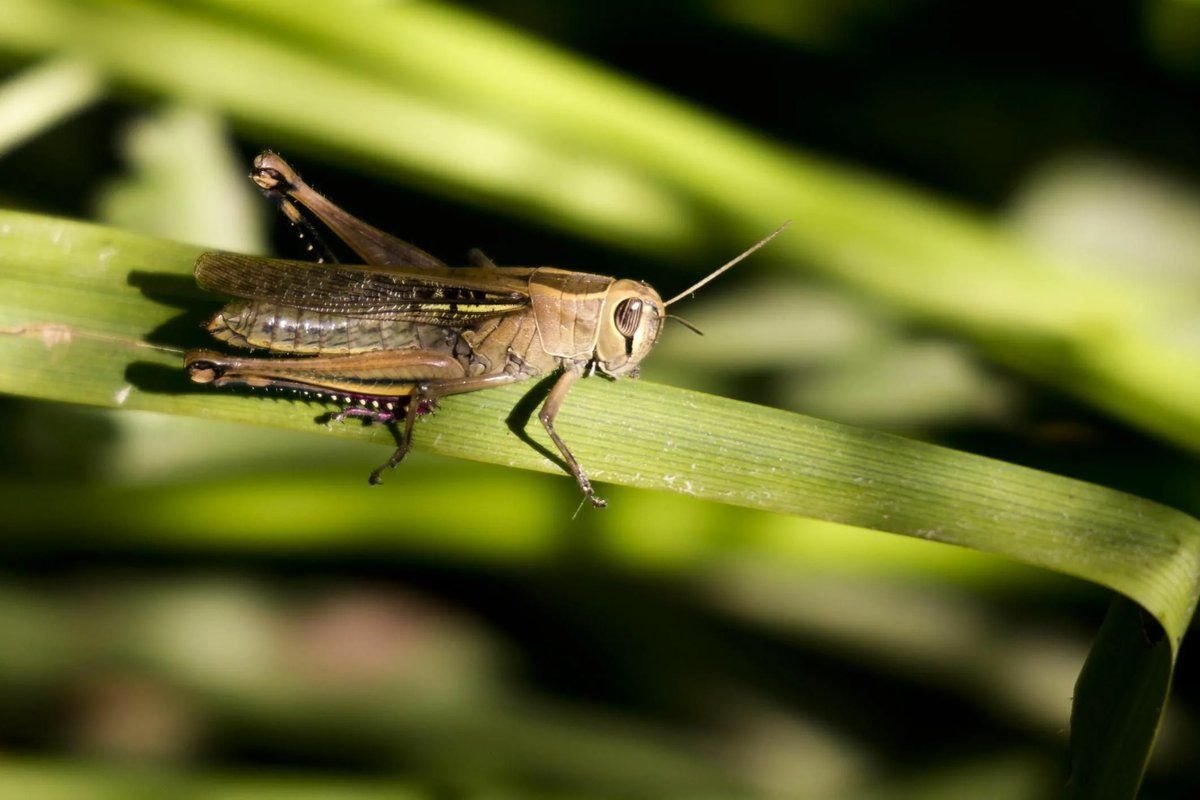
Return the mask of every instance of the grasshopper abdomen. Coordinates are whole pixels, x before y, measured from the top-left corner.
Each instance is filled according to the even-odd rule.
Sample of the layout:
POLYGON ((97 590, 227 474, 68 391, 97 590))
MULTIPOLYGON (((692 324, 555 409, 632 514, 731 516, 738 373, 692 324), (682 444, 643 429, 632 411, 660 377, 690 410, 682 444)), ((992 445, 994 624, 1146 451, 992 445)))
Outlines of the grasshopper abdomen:
POLYGON ((230 302, 210 320, 207 330, 217 339, 242 348, 261 349, 280 354, 307 355, 335 355, 410 348, 453 348, 456 337, 444 327, 399 320, 365 319, 329 312, 299 308, 263 300, 235 300, 230 302))

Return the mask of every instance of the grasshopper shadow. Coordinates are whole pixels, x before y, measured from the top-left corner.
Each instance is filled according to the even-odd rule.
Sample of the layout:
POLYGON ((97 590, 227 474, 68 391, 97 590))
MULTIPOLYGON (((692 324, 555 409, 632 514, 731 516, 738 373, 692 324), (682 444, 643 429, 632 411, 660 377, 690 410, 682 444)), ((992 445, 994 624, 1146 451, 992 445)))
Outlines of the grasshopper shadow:
POLYGON ((180 309, 193 309, 211 301, 211 297, 197 286, 193 277, 169 273, 162 273, 140 270, 131 270, 127 277, 127 283, 141 291, 144 296, 156 303, 180 309))
MULTIPOLYGON (((139 270, 131 270, 127 277, 127 283, 136 288, 148 299, 156 304, 180 310, 179 314, 151 329, 141 336, 144 342, 181 351, 202 347, 212 342, 202 325, 221 304, 196 287, 193 277, 139 270)), ((204 393, 204 388, 190 381, 184 371, 181 356, 178 368, 147 361, 137 361, 129 364, 125 371, 125 379, 136 388, 147 393, 179 395, 204 393)))
POLYGON ((142 338, 148 343, 185 350, 211 345, 211 338, 204 329, 204 323, 221 307, 221 301, 212 298, 197 287, 192 277, 135 270, 129 273, 126 283, 137 288, 146 298, 159 305, 179 309, 181 313, 145 333, 142 338))
POLYGON ((124 375, 126 381, 140 391, 152 394, 167 394, 172 395, 203 394, 205 387, 191 381, 184 370, 182 358, 178 367, 172 367, 158 363, 142 361, 135 361, 126 367, 124 375))
POLYGON ((570 468, 559 454, 533 439, 526 430, 531 418, 548 395, 559 376, 559 372, 554 372, 538 381, 530 390, 523 395, 506 418, 506 424, 510 431, 531 448, 564 470, 570 474, 570 468))

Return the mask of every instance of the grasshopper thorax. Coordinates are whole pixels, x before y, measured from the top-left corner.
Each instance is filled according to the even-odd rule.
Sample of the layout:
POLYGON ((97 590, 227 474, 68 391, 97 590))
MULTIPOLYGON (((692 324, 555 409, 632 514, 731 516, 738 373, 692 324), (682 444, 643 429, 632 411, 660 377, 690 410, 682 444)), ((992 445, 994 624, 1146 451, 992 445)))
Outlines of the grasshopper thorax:
POLYGON ((640 281, 622 279, 613 282, 606 292, 594 355, 596 366, 600 372, 614 377, 634 372, 642 360, 652 349, 659 335, 664 317, 664 305, 658 293, 650 286, 640 281))

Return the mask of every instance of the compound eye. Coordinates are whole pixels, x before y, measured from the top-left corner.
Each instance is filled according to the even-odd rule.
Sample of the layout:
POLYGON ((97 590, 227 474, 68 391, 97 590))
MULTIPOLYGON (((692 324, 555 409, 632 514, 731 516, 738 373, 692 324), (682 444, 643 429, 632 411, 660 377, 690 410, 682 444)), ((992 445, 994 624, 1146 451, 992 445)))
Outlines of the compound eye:
POLYGON ((627 298, 619 303, 615 310, 614 322, 618 331, 628 339, 632 338, 639 324, 643 308, 643 301, 635 298, 627 298))

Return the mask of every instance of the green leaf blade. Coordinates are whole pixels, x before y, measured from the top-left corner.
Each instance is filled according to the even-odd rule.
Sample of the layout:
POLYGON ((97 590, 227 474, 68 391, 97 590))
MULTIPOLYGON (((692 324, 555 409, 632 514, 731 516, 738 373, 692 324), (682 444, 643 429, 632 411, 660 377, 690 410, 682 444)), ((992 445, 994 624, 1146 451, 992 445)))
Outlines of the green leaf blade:
MULTIPOLYGON (((1155 615, 1177 643, 1190 617, 1200 571, 1200 523, 1180 512, 1103 487, 897 437, 704 394, 642 382, 593 379, 579 383, 559 417, 562 433, 595 479, 929 539, 995 553, 1100 583, 1135 599, 1155 615)), ((6 331, 0 363, 0 390, 42 398, 192 415, 323 432, 312 420, 319 407, 297 402, 260 399, 190 387, 182 376, 182 347, 148 344, 143 337, 181 312, 161 305, 136 286, 131 271, 164 279, 188 274, 199 249, 77 224, 6 212, 0 221, 12 244, 0 259, 5 283, 0 312, 6 331), (129 381, 138 364, 160 376, 167 389, 139 388, 129 381)), ((532 387, 520 385, 444 399, 441 411, 420 424, 416 447, 444 455, 548 472, 563 472, 537 423, 524 428, 544 449, 540 452, 513 434, 511 416, 532 387)), ((391 442, 387 431, 339 424, 328 433, 391 442)), ((179 302, 201 295, 180 287, 179 302)))

